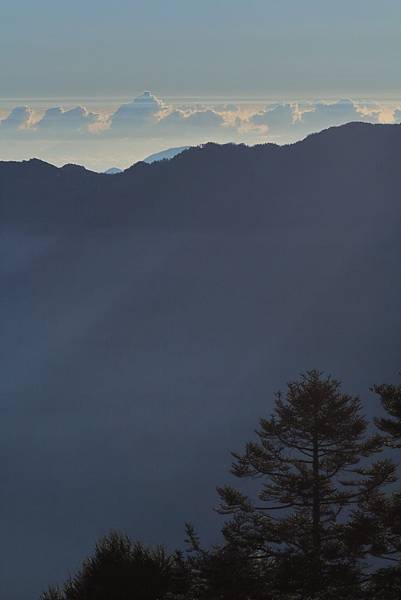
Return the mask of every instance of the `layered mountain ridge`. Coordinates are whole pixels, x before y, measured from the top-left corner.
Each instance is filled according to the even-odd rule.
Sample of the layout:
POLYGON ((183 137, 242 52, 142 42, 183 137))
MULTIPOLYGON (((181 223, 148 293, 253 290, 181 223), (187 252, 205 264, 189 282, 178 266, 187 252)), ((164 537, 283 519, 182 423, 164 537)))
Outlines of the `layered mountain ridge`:
POLYGON ((254 147, 210 144, 188 150, 167 161, 136 164, 115 178, 73 166, 58 168, 35 159, 24 163, 0 163, 0 346, 2 418, 0 422, 2 453, 6 456, 0 510, 6 516, 1 535, 9 557, 1 577, 10 600, 37 596, 42 588, 65 577, 65 565, 74 565, 90 551, 94 540, 109 529, 120 529, 145 542, 163 542, 182 547, 184 520, 200 526, 203 541, 214 541, 222 520, 211 511, 216 502, 215 486, 229 481, 230 450, 240 450, 257 425, 258 417, 271 412, 274 393, 305 369, 319 368, 341 379, 347 392, 360 394, 367 415, 379 411, 369 386, 384 381, 399 381, 401 338, 401 126, 354 123, 322 132, 290 146, 263 145, 254 147), (20 565, 21 546, 30 558, 22 577, 7 565, 20 565))
MULTIPOLYGON (((36 159, 20 163, 0 163, 0 203, 3 222, 11 221, 64 226, 94 225, 163 224, 178 222, 194 226, 217 223, 234 225, 257 224, 262 220, 271 218, 273 212, 301 209, 300 218, 308 213, 312 205, 319 210, 328 205, 332 196, 339 193, 344 196, 347 187, 360 189, 361 194, 372 195, 372 186, 369 180, 374 174, 373 186, 386 185, 386 180, 397 187, 400 180, 398 159, 401 140, 401 125, 373 125, 354 123, 312 135, 301 142, 282 147, 270 144, 253 147, 209 144, 187 150, 170 160, 149 164, 138 162, 116 178, 70 166, 59 169, 36 159)), ((355 203, 348 203, 350 211, 355 203)))

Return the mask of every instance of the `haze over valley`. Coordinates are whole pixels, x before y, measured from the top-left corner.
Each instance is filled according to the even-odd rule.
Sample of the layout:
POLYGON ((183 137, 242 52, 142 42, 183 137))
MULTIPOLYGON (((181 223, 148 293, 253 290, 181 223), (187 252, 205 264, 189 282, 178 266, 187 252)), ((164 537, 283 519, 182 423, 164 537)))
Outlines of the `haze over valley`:
POLYGON ((17 563, 22 539, 31 559, 23 580, 16 582, 14 570, 3 564, 1 576, 12 599, 64 577, 66 564, 73 565, 106 528, 123 529, 149 542, 157 540, 179 545, 184 519, 201 522, 204 541, 214 541, 217 516, 210 511, 215 502, 215 482, 226 480, 230 451, 249 435, 259 414, 269 409, 272 395, 293 373, 314 365, 339 375, 353 392, 362 394, 370 412, 376 412, 368 389, 374 382, 391 378, 399 366, 401 282, 398 276, 400 248, 401 125, 352 124, 318 133, 292 146, 263 145, 255 147, 210 144, 185 151, 171 160, 147 165, 142 162, 117 176, 99 175, 70 165, 61 169, 36 160, 20 163, 0 163, 1 247, 2 328, 1 347, 3 416, 0 435, 8 460, 1 503, 9 518, 2 530, 11 563, 17 563), (196 467, 196 482, 190 477, 196 467), (34 552, 38 544, 46 550, 34 552))

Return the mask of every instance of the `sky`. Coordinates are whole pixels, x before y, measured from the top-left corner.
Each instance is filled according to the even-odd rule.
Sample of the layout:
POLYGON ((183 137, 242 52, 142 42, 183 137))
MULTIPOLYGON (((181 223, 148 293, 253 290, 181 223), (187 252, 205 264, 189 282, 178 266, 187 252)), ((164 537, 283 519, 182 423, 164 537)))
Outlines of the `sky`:
POLYGON ((123 168, 151 153, 176 145, 198 144, 208 140, 253 143, 266 141, 291 142, 314 130, 342 122, 322 118, 322 111, 313 126, 294 129, 283 118, 290 104, 292 121, 321 101, 332 102, 345 99, 363 107, 364 113, 374 112, 373 122, 397 122, 401 99, 400 27, 401 23, 401 5, 399 1, 339 0, 335 2, 274 0, 151 0, 80 1, 58 2, 47 0, 2 0, 0 28, 0 160, 19 160, 35 156, 59 165, 65 162, 80 162, 97 171, 116 165, 123 168), (174 116, 158 130, 120 130, 120 134, 87 136, 86 125, 98 134, 99 127, 88 121, 102 121, 101 131, 108 129, 113 115, 122 104, 128 104, 148 89, 163 105, 155 120, 181 109, 187 117, 193 112, 213 111, 219 115, 201 115, 174 127, 174 116), (68 114, 57 130, 46 127, 49 136, 33 134, 29 139, 18 130, 33 129, 49 108, 70 109, 81 106, 90 114, 82 123, 86 135, 67 135, 68 114), (277 104, 283 106, 281 126, 269 124, 269 118, 253 120, 253 116, 275 108, 277 104), (27 107, 27 119, 16 122, 13 109, 27 107))
POLYGON ((125 95, 148 88, 161 95, 293 95, 363 95, 401 93, 400 37, 401 5, 398 0, 361 0, 326 2, 319 0, 290 1, 286 0, 155 0, 93 0, 64 2, 20 0, 2 0, 0 28, 0 87, 2 95, 15 97, 125 95))

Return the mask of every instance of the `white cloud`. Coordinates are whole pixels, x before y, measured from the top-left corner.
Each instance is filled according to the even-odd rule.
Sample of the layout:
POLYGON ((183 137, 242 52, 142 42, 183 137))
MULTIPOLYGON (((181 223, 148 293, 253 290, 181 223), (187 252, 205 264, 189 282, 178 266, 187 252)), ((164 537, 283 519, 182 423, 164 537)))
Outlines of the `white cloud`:
POLYGON ((88 111, 85 107, 79 106, 65 111, 62 107, 55 107, 48 109, 40 120, 36 123, 35 127, 40 134, 46 133, 46 135, 59 135, 83 133, 89 133, 89 127, 99 121, 99 115, 88 111))
POLYGON ((197 127, 210 128, 219 127, 224 124, 224 119, 220 114, 212 110, 199 110, 191 112, 185 112, 181 110, 175 110, 165 116, 159 121, 159 125, 164 127, 167 126, 189 128, 197 127))
POLYGON ((114 136, 123 137, 133 136, 142 138, 163 136, 176 137, 195 135, 209 136, 213 137, 219 133, 227 133, 228 127, 223 115, 219 111, 203 106, 198 106, 175 108, 166 106, 162 101, 147 90, 131 102, 122 105, 112 114, 109 120, 109 128, 103 133, 114 136))
POLYGON ((344 99, 331 103, 317 102, 312 105, 311 110, 308 110, 303 113, 300 121, 306 128, 316 131, 327 127, 340 125, 353 121, 361 121, 368 120, 366 116, 361 112, 353 101, 348 99, 344 99))
POLYGON ((292 126, 294 122, 294 106, 290 104, 280 104, 282 105, 277 105, 267 110, 255 114, 250 117, 250 121, 253 125, 260 126, 267 126, 270 133, 271 132, 280 132, 284 129, 292 126))
POLYGON ((0 123, 0 149, 3 159, 19 159, 35 156, 58 162, 80 162, 101 169, 116 165, 126 166, 143 157, 169 147, 195 145, 211 141, 220 143, 229 142, 262 143, 269 140, 279 143, 286 143, 298 140, 312 132, 351 121, 386 122, 401 121, 401 111, 398 107, 364 101, 312 102, 301 106, 296 103, 284 102, 262 108, 260 104, 241 103, 233 104, 211 102, 166 105, 150 92, 146 92, 130 102, 122 105, 112 112, 112 107, 97 103, 94 112, 80 106, 66 110, 58 106, 45 110, 37 103, 33 105, 34 109, 26 106, 16 106, 0 123), (42 115, 39 119, 33 115, 42 115))
POLYGON ((132 102, 121 105, 114 113, 111 117, 110 122, 110 132, 117 133, 123 135, 128 134, 133 131, 141 130, 153 125, 157 122, 157 117, 164 107, 164 103, 149 91, 145 91, 143 94, 135 98, 132 102))
POLYGON ((333 102, 325 102, 319 101, 301 106, 294 104, 283 103, 254 114, 249 117, 249 123, 256 127, 264 128, 268 135, 284 139, 298 139, 302 136, 334 126, 338 126, 353 121, 378 122, 380 118, 380 110, 378 106, 371 107, 360 105, 348 99, 344 99, 333 102))
POLYGON ((401 109, 396 109, 394 112, 394 122, 398 124, 401 122, 401 109))
POLYGON ((27 106, 17 106, 11 111, 7 117, 0 122, 1 132, 5 131, 12 132, 20 130, 25 129, 31 125, 33 116, 33 112, 31 108, 27 106))

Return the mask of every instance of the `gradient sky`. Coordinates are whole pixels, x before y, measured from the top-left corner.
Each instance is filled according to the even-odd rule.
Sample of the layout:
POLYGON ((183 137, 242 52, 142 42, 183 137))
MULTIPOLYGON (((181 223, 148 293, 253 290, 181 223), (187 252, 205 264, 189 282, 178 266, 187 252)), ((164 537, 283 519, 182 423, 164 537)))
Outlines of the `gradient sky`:
POLYGON ((30 97, 85 96, 128 94, 150 88, 157 94, 170 95, 201 94, 249 96, 258 95, 392 95, 401 92, 400 34, 401 8, 400 0, 338 0, 331 2, 316 0, 189 0, 79 0, 60 1, 48 0, 2 0, 0 23, 0 95, 4 97, 30 97))

